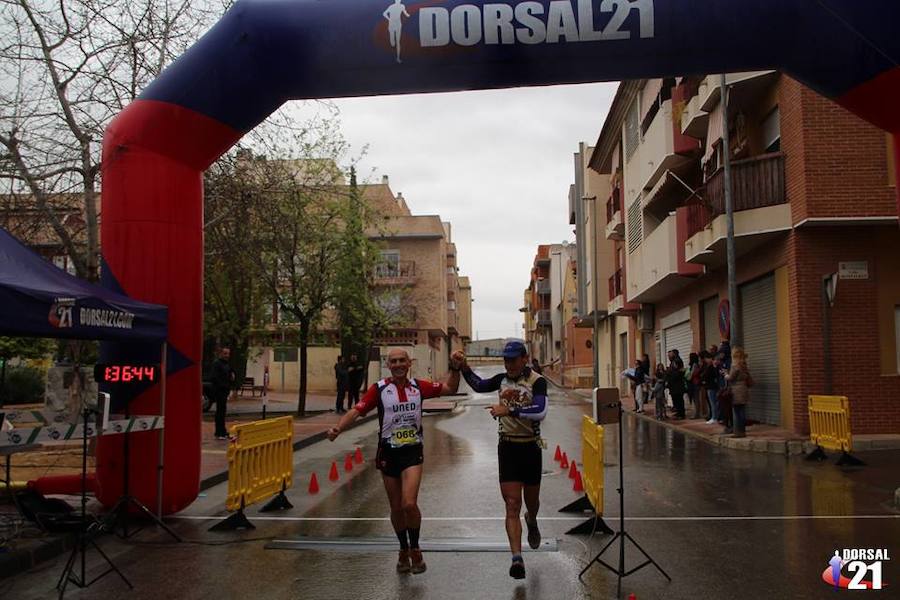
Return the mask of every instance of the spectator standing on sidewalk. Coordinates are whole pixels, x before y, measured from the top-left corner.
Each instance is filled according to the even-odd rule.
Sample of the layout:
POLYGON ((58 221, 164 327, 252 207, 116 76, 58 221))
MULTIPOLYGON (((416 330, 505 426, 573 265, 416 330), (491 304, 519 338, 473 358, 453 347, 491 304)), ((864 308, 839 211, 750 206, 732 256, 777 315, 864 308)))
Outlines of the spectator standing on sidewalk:
POLYGON ((731 369, 732 363, 732 351, 729 340, 723 340, 720 344, 718 348, 718 353, 722 355, 723 366, 726 371, 731 369))
POLYGON ((652 379, 652 394, 654 399, 656 416, 657 420, 666 420, 666 400, 665 396, 666 382, 666 369, 662 363, 657 364, 655 373, 652 379))
POLYGON ((747 356, 742 347, 736 346, 733 351, 731 368, 725 377, 732 391, 733 417, 733 437, 739 438, 745 437, 746 417, 746 406, 750 400, 750 393, 749 389, 753 384, 753 380, 747 365, 747 356))
POLYGON ((347 394, 349 383, 349 373, 348 368, 342 356, 338 356, 334 368, 337 394, 336 398, 335 411, 338 415, 345 412, 344 407, 344 400, 347 394))
POLYGON ((690 353, 689 358, 689 365, 685 376, 687 382, 688 394, 690 401, 693 406, 693 414, 692 418, 696 419, 701 417, 701 405, 705 403, 705 399, 701 402, 699 393, 700 389, 700 375, 701 365, 698 353, 690 353))
POLYGON ((713 424, 717 423, 718 417, 718 411, 719 374, 717 368, 714 363, 713 356, 707 351, 701 352, 702 364, 700 377, 701 381, 702 391, 705 395, 706 406, 708 407, 707 414, 708 417, 707 424, 713 424))
POLYGON ((230 358, 230 348, 224 347, 220 349, 218 358, 212 363, 210 378, 216 408, 215 415, 215 436, 217 440, 228 440, 228 433, 225 426, 225 416, 228 397, 235 386, 236 374, 229 362, 230 358))
POLYGON ((668 352, 669 364, 666 374, 666 384, 671 396, 676 420, 681 420, 685 418, 684 395, 685 391, 684 364, 677 349, 673 349, 668 352))
POLYGON ((363 380, 364 371, 363 367, 359 362, 356 354, 351 354, 347 364, 348 376, 348 390, 349 394, 348 403, 348 410, 359 403, 359 393, 363 380))
POLYGON ((631 384, 635 406, 634 411, 641 414, 644 400, 643 391, 644 393, 644 384, 646 380, 643 363, 639 358, 635 363, 633 370, 633 375, 629 376, 631 384))
POLYGON ((725 426, 724 433, 729 434, 733 433, 732 426, 732 390, 728 384, 726 377, 728 371, 725 367, 725 355, 720 352, 716 358, 715 365, 717 369, 719 390, 718 397, 718 421, 725 426))

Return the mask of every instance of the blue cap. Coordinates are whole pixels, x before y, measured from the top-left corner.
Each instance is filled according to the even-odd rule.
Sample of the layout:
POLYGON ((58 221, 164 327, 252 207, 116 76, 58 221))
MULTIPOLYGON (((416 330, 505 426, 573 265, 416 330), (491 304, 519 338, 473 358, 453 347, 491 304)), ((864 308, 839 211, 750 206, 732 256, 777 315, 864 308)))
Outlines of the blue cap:
POLYGON ((502 353, 504 358, 517 358, 527 355, 527 350, 524 344, 519 341, 510 341, 505 346, 502 353))

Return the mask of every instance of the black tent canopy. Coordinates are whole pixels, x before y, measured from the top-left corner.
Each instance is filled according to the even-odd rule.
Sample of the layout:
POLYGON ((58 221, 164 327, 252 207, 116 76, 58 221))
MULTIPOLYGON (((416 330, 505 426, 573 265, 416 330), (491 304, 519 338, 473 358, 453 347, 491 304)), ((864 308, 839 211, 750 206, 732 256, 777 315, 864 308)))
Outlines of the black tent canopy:
POLYGON ((7 231, 0 227, 0 335, 43 337, 129 342, 165 342, 167 335, 167 307, 139 301, 75 277, 56 267, 23 245, 7 231))
MULTIPOLYGON (((138 301, 116 292, 77 278, 58 268, 25 246, 7 231, 0 227, 0 335, 27 337, 40 337, 106 341, 114 343, 115 352, 120 358, 151 355, 161 358, 161 369, 159 415, 165 417, 167 362, 168 309, 164 306, 138 301)), ((157 488, 157 514, 162 515, 162 476, 164 435, 159 429, 157 488)), ((129 399, 153 384, 134 386, 125 393, 124 405, 129 399)))

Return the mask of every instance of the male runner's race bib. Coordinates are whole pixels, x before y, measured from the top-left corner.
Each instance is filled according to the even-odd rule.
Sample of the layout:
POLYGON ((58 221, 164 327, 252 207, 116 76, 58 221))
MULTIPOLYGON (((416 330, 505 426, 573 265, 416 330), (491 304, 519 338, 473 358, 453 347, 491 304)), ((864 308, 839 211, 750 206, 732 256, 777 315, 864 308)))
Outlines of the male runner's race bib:
POLYGON ((422 443, 421 425, 422 395, 417 385, 407 385, 401 394, 394 383, 389 383, 382 388, 380 395, 382 411, 381 438, 390 446, 395 448, 422 443))
POLYGON ((390 442, 392 447, 399 447, 407 445, 422 443, 420 437, 415 429, 411 428, 395 429, 390 442))

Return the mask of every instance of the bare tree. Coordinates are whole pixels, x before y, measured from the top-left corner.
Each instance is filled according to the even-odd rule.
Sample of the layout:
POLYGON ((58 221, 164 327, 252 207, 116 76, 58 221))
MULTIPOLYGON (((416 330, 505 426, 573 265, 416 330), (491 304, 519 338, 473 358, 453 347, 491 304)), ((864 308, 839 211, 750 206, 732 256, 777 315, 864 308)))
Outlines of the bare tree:
POLYGON ((99 207, 101 162, 100 149, 105 125, 215 20, 229 3, 199 3, 183 0, 0 0, 0 97, 0 179, 4 180, 4 193, 24 196, 73 262, 78 276, 95 280, 99 274, 99 207), (80 210, 83 224, 80 231, 66 225, 64 211, 60 211, 60 197, 67 199, 61 203, 69 207, 74 201, 80 210))

